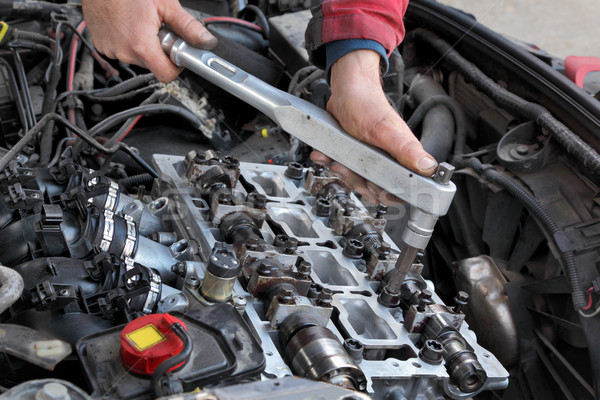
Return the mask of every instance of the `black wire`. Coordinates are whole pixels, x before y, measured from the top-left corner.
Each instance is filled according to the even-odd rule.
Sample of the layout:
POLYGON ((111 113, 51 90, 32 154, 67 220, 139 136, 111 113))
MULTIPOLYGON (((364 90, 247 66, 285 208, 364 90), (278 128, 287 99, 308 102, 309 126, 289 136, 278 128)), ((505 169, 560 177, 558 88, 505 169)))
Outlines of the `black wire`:
POLYGON ((263 33, 266 39, 269 39, 270 27, 268 21, 265 15, 262 10, 258 7, 254 5, 248 4, 241 12, 242 16, 248 10, 253 11, 257 19, 257 24, 263 29, 263 33))
MULTIPOLYGON (((87 48, 92 52, 96 51, 96 50, 92 44, 79 32, 77 30, 73 25, 67 22, 63 22, 64 25, 71 29, 74 33, 87 48)), ((79 22, 77 25, 81 24, 79 22)))
MULTIPOLYGON (((245 24, 240 22, 237 22, 233 20, 209 20, 207 21, 203 21, 203 22, 205 26, 212 25, 232 25, 238 27, 247 29, 253 32, 256 32, 262 34, 260 35, 264 35, 264 29, 261 27, 257 25, 254 27, 245 24)), ((248 22, 249 21, 243 20, 244 21, 248 22)))
POLYGON ((97 124, 89 130, 90 137, 96 136, 127 120, 127 119, 141 115, 153 115, 167 113, 175 114, 183 118, 192 124, 195 128, 200 128, 202 124, 200 118, 185 108, 177 106, 165 104, 148 104, 129 109, 110 116, 97 124))
POLYGON ((154 89, 160 88, 161 84, 155 83, 139 89, 133 90, 127 93, 122 94, 113 96, 97 96, 93 94, 85 94, 82 96, 92 101, 97 103, 108 102, 114 102, 126 100, 133 98, 141 94, 154 89))
POLYGON ((37 122, 29 88, 23 63, 21 57, 16 49, 12 48, 11 51, 13 55, 13 59, 17 73, 17 77, 20 83, 25 109, 28 114, 28 119, 30 126, 34 126, 37 122))
POLYGON ((502 187, 524 206, 540 223, 543 228, 552 238, 560 255, 561 263, 564 271, 567 276, 571 286, 571 293, 573 304, 577 311, 586 305, 583 286, 581 282, 579 272, 573 251, 565 250, 561 249, 559 244, 560 228, 540 202, 528 193, 515 182, 499 172, 491 164, 483 164, 476 158, 471 158, 469 164, 477 173, 483 176, 492 182, 502 187))
MULTIPOLYGON (((132 127, 137 121, 137 116, 128 119, 109 139, 105 144, 109 146, 115 143, 123 137, 132 127)), ((140 106, 144 106, 144 105, 156 103, 160 97, 160 93, 157 91, 153 93, 140 104, 140 106)))
POLYGON ((22 48, 37 51, 43 51, 52 57, 55 55, 54 51, 49 47, 41 44, 29 42, 25 42, 20 40, 16 41, 12 41, 7 45, 11 48, 22 48))

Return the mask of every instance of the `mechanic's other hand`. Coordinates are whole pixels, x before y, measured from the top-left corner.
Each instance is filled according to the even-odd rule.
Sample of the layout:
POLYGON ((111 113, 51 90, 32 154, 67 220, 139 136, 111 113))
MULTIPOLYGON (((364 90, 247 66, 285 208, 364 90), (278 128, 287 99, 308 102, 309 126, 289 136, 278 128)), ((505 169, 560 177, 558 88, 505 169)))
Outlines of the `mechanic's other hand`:
MULTIPOLYGON (((401 164, 421 175, 433 175, 438 163, 425 150, 402 119, 389 103, 382 88, 380 78, 380 55, 372 50, 358 50, 349 53, 342 57, 331 67, 331 97, 327 105, 327 110, 332 113, 346 131, 360 140, 373 145, 387 152, 401 164)), ((368 200, 373 203, 381 200, 381 190, 374 185, 365 181, 339 164, 331 163, 331 159, 315 151, 310 155, 313 161, 328 166, 368 200)))
POLYGON ((157 79, 163 82, 169 82, 175 79, 180 71, 170 60, 162 49, 157 35, 163 22, 169 25, 173 31, 193 46, 205 49, 211 49, 216 45, 217 39, 197 20, 182 8, 177 0, 82 0, 82 4, 85 21, 93 39, 96 49, 108 57, 118 59, 123 62, 142 66, 154 73, 157 79))

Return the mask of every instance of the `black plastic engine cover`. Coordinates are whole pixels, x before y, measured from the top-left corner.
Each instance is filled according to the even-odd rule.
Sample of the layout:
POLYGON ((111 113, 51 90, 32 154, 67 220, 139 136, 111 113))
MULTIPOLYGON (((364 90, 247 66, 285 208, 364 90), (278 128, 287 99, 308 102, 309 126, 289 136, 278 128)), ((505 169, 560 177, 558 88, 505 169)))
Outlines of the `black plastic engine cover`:
MULTIPOLYGON (((184 315, 172 313, 184 322, 194 347, 188 363, 180 370, 173 374, 173 378, 181 380, 184 391, 191 391, 198 387, 205 387, 256 379, 264 368, 265 360, 262 349, 248 326, 234 308, 227 304, 218 304, 212 307, 202 307, 184 315)), ((93 394, 102 397, 121 399, 146 399, 155 397, 152 392, 150 376, 146 377, 130 373, 122 363, 119 356, 120 346, 119 335, 124 326, 120 326, 81 339, 75 346, 93 394)))

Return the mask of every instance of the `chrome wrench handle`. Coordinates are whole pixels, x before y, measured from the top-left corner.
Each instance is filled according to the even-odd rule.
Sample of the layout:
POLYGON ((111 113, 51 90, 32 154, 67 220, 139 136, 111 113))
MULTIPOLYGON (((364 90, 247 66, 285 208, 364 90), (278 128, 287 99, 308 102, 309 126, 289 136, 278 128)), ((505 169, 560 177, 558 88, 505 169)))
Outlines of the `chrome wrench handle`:
POLYGON ((258 109, 282 127, 285 131, 404 201, 411 205, 410 219, 402 236, 405 243, 412 247, 421 249, 426 247, 438 217, 447 214, 457 187, 449 180, 453 167, 444 164, 438 171, 445 174, 444 179, 435 180, 430 177, 423 177, 405 168, 387 154, 358 140, 344 131, 332 115, 321 108, 272 86, 247 73, 211 52, 190 46, 168 29, 162 28, 159 34, 162 47, 175 65, 186 68, 258 109))

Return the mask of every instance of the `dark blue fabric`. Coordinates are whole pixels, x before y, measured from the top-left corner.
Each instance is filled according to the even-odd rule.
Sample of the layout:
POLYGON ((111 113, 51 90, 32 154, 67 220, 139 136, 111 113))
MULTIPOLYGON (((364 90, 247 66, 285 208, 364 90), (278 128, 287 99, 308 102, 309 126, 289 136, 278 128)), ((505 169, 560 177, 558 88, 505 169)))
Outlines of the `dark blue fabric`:
POLYGON ((352 51, 363 49, 373 50, 379 54, 381 58, 381 64, 383 68, 383 73, 387 72, 389 66, 389 62, 387 57, 385 48, 379 43, 375 41, 366 39, 349 39, 345 40, 341 40, 330 42, 325 44, 326 56, 326 69, 327 77, 329 77, 331 67, 338 59, 352 51))

